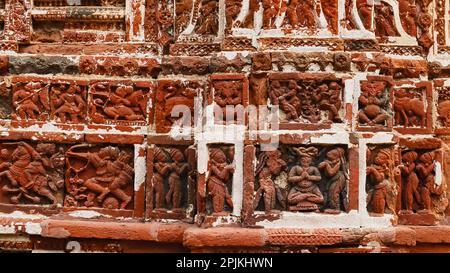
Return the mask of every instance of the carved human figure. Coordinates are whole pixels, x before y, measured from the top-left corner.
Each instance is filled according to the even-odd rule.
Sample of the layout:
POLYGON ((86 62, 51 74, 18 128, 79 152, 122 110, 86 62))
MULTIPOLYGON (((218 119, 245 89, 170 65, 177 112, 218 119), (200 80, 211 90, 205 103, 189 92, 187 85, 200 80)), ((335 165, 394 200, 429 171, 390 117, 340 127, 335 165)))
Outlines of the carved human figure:
POLYGON ((383 37, 386 36, 397 36, 398 34, 397 30, 395 26, 393 13, 392 8, 391 6, 383 2, 382 1, 380 5, 376 7, 376 32, 377 36, 383 37))
POLYGON ((317 154, 318 150, 314 147, 305 148, 301 147, 299 148, 294 148, 294 150, 298 155, 300 160, 300 164, 293 167, 290 169, 288 177, 288 182, 293 185, 289 191, 287 199, 289 206, 289 210, 294 211, 319 211, 319 205, 323 204, 324 198, 317 184, 321 179, 321 175, 319 169, 311 165, 313 159, 317 154))
POLYGON ((164 182, 169 175, 171 174, 171 170, 170 159, 166 152, 162 148, 155 147, 154 152, 153 174, 152 179, 152 188, 155 195, 155 209, 165 209, 165 204, 164 199, 165 197, 164 182))
POLYGON ((304 0, 300 2, 300 5, 298 11, 297 11, 300 16, 300 26, 308 28, 308 30, 313 31, 315 31, 317 26, 316 25, 315 4, 315 0, 304 0))
POLYGON ((408 151, 402 155, 402 163, 399 167, 403 178, 404 184, 404 189, 403 196, 404 208, 405 212, 409 213, 413 213, 413 205, 415 199, 418 204, 422 203, 420 194, 418 190, 419 184, 419 179, 415 171, 416 169, 416 164, 415 162, 418 157, 417 152, 413 151, 408 151))
POLYGON ((39 82, 31 82, 19 87, 13 93, 13 104, 18 115, 22 119, 36 119, 42 112, 46 110, 50 110, 50 106, 48 100, 48 87, 39 82))
POLYGON ((190 167, 188 163, 186 162, 185 157, 182 151, 173 147, 169 152, 172 160, 171 166, 171 171, 168 179, 169 189, 166 195, 166 203, 172 205, 172 209, 180 209, 181 205, 182 195, 182 177, 186 177, 189 171, 190 167))
POLYGON ((9 180, 11 187, 5 184, 2 188, 2 191, 8 193, 17 194, 11 197, 11 202, 17 204, 23 198, 24 198, 36 204, 43 202, 39 196, 45 197, 50 200, 53 207, 57 205, 57 199, 49 187, 49 180, 46 168, 53 168, 52 162, 44 156, 49 152, 54 152, 54 146, 41 144, 36 149, 24 142, 17 143, 7 143, 3 145, 18 145, 10 155, 7 149, 1 149, 1 155, 2 159, 10 158, 11 162, 5 162, 1 164, 0 169, 6 169, 0 172, 0 177, 4 177, 9 180))
POLYGON ((314 101, 319 104, 319 109, 328 111, 328 120, 334 122, 342 122, 342 121, 339 115, 339 110, 342 104, 341 95, 341 87, 336 82, 332 82, 328 85, 325 83, 321 84, 317 89, 317 92, 313 96, 314 101))
POLYGON ((97 83, 93 88, 92 96, 94 96, 93 103, 94 108, 90 111, 96 114, 97 112, 97 108, 102 109, 106 116, 116 121, 119 120, 126 120, 130 121, 145 120, 144 113, 146 112, 145 105, 145 97, 142 90, 134 90, 133 86, 129 85, 120 85, 116 87, 114 91, 110 91, 110 86, 106 83, 97 83))
POLYGON ((389 183, 390 183, 389 179, 391 175, 391 171, 389 167, 391 160, 391 153, 389 149, 380 149, 373 158, 373 165, 367 166, 366 170, 367 180, 369 184, 372 188, 368 193, 367 200, 367 204, 369 211, 375 213, 380 214, 384 214, 388 206, 389 183))
POLYGON ((326 159, 318 165, 319 170, 322 170, 327 181, 328 187, 328 201, 327 207, 329 210, 329 212, 339 212, 346 209, 346 184, 347 182, 346 175, 344 172, 346 162, 345 157, 345 150, 340 147, 329 150, 326 154, 326 159))
POLYGON ((179 115, 173 115, 172 112, 176 106, 189 107, 193 112, 194 106, 194 98, 203 90, 201 85, 196 82, 182 83, 178 81, 162 82, 159 85, 156 97, 156 107, 157 131, 160 132, 164 131, 165 132, 170 131, 173 125, 185 125, 187 121, 193 122, 193 117, 185 114, 184 112, 179 113, 179 115), (184 120, 190 117, 190 120, 184 120))
POLYGON ((416 166, 415 170, 418 176, 420 183, 419 188, 422 204, 423 209, 426 211, 432 211, 432 202, 431 195, 439 195, 443 193, 443 188, 436 186, 435 181, 435 152, 425 152, 418 158, 418 162, 416 166))
POLYGON ((371 126, 379 125, 383 125, 385 121, 389 118, 389 114, 387 112, 384 108, 386 107, 388 100, 387 96, 385 94, 386 83, 382 82, 371 82, 367 81, 361 83, 361 94, 358 100, 360 105, 360 109, 358 115, 359 120, 360 124, 371 126))
POLYGON ((334 0, 321 0, 321 6, 327 22, 327 26, 331 33, 336 34, 337 34, 338 28, 338 1, 334 0))
POLYGON ((60 122, 64 123, 69 120, 70 121, 76 123, 80 122, 85 116, 83 111, 87 110, 86 109, 86 104, 81 94, 82 92, 80 86, 76 84, 70 84, 64 93, 64 84, 60 84, 59 86, 54 86, 52 89, 52 95, 51 102, 54 109, 53 114, 58 117, 60 122))
POLYGON ((288 101, 287 97, 291 98, 295 104, 297 103, 298 97, 297 100, 293 97, 296 96, 296 90, 294 95, 294 89, 292 89, 288 92, 285 92, 284 88, 282 88, 280 81, 272 81, 271 86, 269 93, 270 99, 271 97, 271 102, 275 105, 280 105, 281 110, 286 114, 286 120, 291 120, 298 121, 299 115, 295 106, 288 101))
POLYGON ((156 15, 159 28, 159 41, 161 45, 166 45, 170 43, 173 39, 172 35, 170 33, 171 29, 173 25, 174 21, 173 15, 168 6, 166 1, 160 1, 161 3, 158 9, 157 10, 156 15))
POLYGON ((421 128, 425 127, 426 118, 425 105, 421 98, 414 97, 414 94, 410 92, 403 88, 401 88, 395 92, 394 108, 395 114, 395 120, 397 125, 403 124, 405 128, 416 124, 417 123, 421 128))
MULTIPOLYGON (((120 208, 124 210, 133 198, 122 190, 131 184, 133 179, 133 168, 129 164, 131 157, 131 155, 124 151, 120 151, 117 147, 110 146, 102 148, 97 152, 74 152, 73 148, 86 147, 83 145, 75 145, 65 154, 69 157, 80 158, 86 160, 87 162, 84 168, 76 170, 71 166, 70 161, 68 171, 69 183, 83 187, 97 194, 95 199, 99 204, 103 204, 105 197, 110 193, 121 201, 120 208), (95 169, 94 175, 87 179, 79 179, 77 175, 73 177, 69 174, 73 170, 77 174, 85 170, 83 169, 90 165, 95 169), (106 187, 101 184, 106 184, 106 187)), ((87 199, 84 205, 88 207, 95 205, 94 200, 87 199)), ((74 197, 80 199, 88 197, 85 195, 74 197)))
POLYGON ((233 25, 234 20, 236 19, 239 14, 241 10, 242 4, 242 0, 226 0, 225 3, 226 8, 225 12, 226 16, 226 27, 225 32, 230 32, 233 25))
POLYGON ((352 11, 355 4, 355 0, 345 0, 345 23, 346 29, 351 30, 355 29, 356 27, 355 19, 354 19, 352 11))
POLYGON ((204 35, 217 35, 219 26, 218 21, 218 14, 217 10, 218 6, 218 0, 202 0, 202 4, 200 9, 200 13, 195 30, 196 30, 196 33, 204 35))
POLYGON ((232 211, 233 207, 233 201, 226 184, 231 182, 234 171, 234 164, 229 164, 228 159, 226 155, 222 149, 218 148, 211 148, 209 153, 210 157, 209 159, 208 166, 209 174, 207 180, 207 189, 208 193, 211 197, 212 201, 213 211, 216 215, 224 212, 224 208, 225 202, 232 211))
POLYGON ((292 28, 296 28, 299 27, 299 18, 298 9, 300 5, 300 0, 291 0, 288 5, 286 11, 286 20, 287 18, 292 28))
POLYGON ((398 1, 399 5, 399 9, 400 17, 402 24, 403 27, 406 33, 414 37, 418 36, 417 35, 417 27, 416 20, 417 12, 417 8, 414 2, 414 0, 400 0, 398 1))
POLYGON ((284 206, 284 201, 278 189, 273 180, 273 179, 277 177, 286 166, 286 162, 281 158, 281 153, 278 149, 274 151, 267 151, 261 153, 258 159, 258 164, 256 168, 255 174, 259 183, 259 187, 255 195, 254 206, 255 210, 259 203, 261 198, 263 195, 264 204, 264 208, 266 212, 274 210, 276 204, 277 198, 283 208, 284 206))
POLYGON ((269 29, 275 27, 275 20, 277 16, 279 8, 279 5, 276 3, 280 4, 278 0, 262 0, 263 14, 263 28, 265 29, 269 29))
POLYGON ((213 85, 214 85, 214 100, 222 109, 225 113, 227 121, 232 120, 236 120, 234 119, 239 117, 237 111, 228 111, 227 106, 235 106, 243 104, 243 97, 242 99, 243 91, 243 81, 224 80, 222 81, 215 81, 213 85))
POLYGON ((369 3, 369 0, 356 0, 356 3, 359 15, 362 21, 363 25, 366 30, 373 31, 373 27, 372 20, 373 16, 372 13, 373 9, 373 5, 369 3))

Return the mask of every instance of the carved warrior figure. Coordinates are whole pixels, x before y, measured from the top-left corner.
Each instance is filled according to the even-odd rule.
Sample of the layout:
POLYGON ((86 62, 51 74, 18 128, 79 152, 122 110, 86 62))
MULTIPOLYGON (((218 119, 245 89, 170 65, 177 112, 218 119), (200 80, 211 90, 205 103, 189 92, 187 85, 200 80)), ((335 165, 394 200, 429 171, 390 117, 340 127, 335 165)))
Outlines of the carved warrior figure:
POLYGON ((185 156, 181 150, 176 148, 166 149, 156 147, 154 150, 154 161, 153 165, 154 171, 152 179, 153 191, 155 195, 155 209, 160 210, 164 210, 170 207, 174 210, 179 210, 182 204, 181 203, 183 195, 183 180, 187 175, 190 169, 189 165, 186 161, 185 156), (165 191, 166 180, 168 186, 168 190, 166 193, 165 191))
POLYGON ((0 149, 0 158, 2 162, 0 165, 0 179, 6 179, 10 183, 4 185, 1 190, 2 192, 13 195, 10 199, 11 203, 16 204, 20 203, 23 199, 34 204, 42 204, 46 202, 40 198, 44 197, 51 202, 52 207, 56 206, 58 202, 56 194, 63 185, 62 175, 58 177, 58 175, 54 176, 49 175, 52 169, 61 168, 60 159, 61 153, 56 151, 56 146, 53 144, 46 144, 40 143, 34 148, 30 145, 24 142, 17 143, 3 143, 4 148, 0 149), (6 147, 17 146, 11 154, 6 147))
POLYGON ((327 181, 328 185, 328 200, 327 204, 328 212, 339 212, 343 210, 345 211, 347 206, 346 187, 347 189, 347 174, 346 167, 347 163, 345 157, 345 150, 340 147, 331 149, 331 150, 327 152, 325 160, 318 165, 319 170, 322 170, 327 181))
POLYGON ((224 206, 225 202, 232 211, 233 207, 233 201, 231 196, 228 191, 227 184, 232 182, 232 178, 235 166, 229 163, 226 155, 222 149, 218 148, 211 148, 210 151, 210 158, 208 164, 209 175, 207 179, 207 189, 208 193, 211 197, 212 201, 213 211, 216 215, 224 212, 224 206))
POLYGON ((440 195, 444 192, 442 188, 435 185, 435 152, 425 152, 420 155, 415 151, 407 151, 402 156, 402 165, 399 166, 402 174, 402 178, 404 185, 403 201, 404 203, 404 213, 412 213, 417 208, 430 212, 432 208, 432 202, 431 195, 440 195))
MULTIPOLYGON (((317 26, 316 22, 315 7, 316 5, 314 0, 291 0, 287 6, 286 11, 285 24, 287 24, 291 27, 295 29, 300 27, 302 28, 306 28, 311 31, 315 31, 317 26)), ((275 17, 271 18, 272 22, 271 27, 274 27, 275 20, 277 15, 281 12, 281 8, 280 1, 272 1, 277 3, 272 9, 272 13, 271 14, 275 17)), ((327 11, 326 17, 331 14, 327 12, 332 12, 327 5, 327 11)), ((328 4, 326 2, 325 6, 328 4)))
POLYGON ((93 85, 91 93, 93 97, 91 109, 91 115, 98 117, 102 117, 101 111, 107 117, 115 121, 120 120, 134 121, 141 120, 145 120, 146 106, 146 97, 144 94, 143 90, 134 90, 133 86, 129 85, 119 85, 113 88, 107 83, 100 82, 93 85))
POLYGON ((66 204, 70 206, 83 206, 90 207, 94 206, 115 209, 126 209, 128 205, 132 200, 132 196, 125 192, 126 188, 130 188, 132 184, 134 175, 134 169, 130 166, 131 154, 128 152, 119 150, 119 148, 110 146, 102 148, 97 152, 75 152, 75 150, 88 148, 89 146, 82 144, 71 147, 66 154, 67 167, 66 176, 66 181, 67 191, 69 194, 66 198, 66 204), (79 160, 87 161, 84 165, 76 164, 79 160), (84 200, 83 205, 78 204, 84 200))
POLYGON ((360 109, 358 115, 359 120, 360 124, 368 126, 384 125, 388 118, 389 118, 389 114, 386 110, 388 103, 388 99, 385 91, 386 89, 386 82, 374 82, 366 81, 361 83, 361 94, 358 101, 359 101, 360 109))
POLYGON ((86 114, 85 112, 87 108, 84 97, 86 95, 78 84, 68 84, 63 83, 52 86, 51 91, 51 104, 53 109, 52 115, 57 117, 62 124, 68 121, 76 123, 81 122, 85 118, 86 114))
POLYGON ((197 23, 194 31, 198 34, 207 35, 217 35, 219 26, 218 19, 218 10, 219 0, 202 0, 200 9, 199 14, 199 18, 197 19, 197 23))
MULTIPOLYGON (((367 199, 367 205, 368 211, 379 214, 383 214, 387 211, 392 213, 395 209, 392 204, 394 197, 394 192, 391 186, 390 180, 394 178, 393 170, 390 166, 392 163, 391 149, 383 148, 375 152, 377 153, 373 157, 372 164, 366 168, 368 194, 367 199)), ((370 156, 370 150, 368 150, 368 159, 370 156)))
POLYGON ((394 107, 396 124, 399 125, 403 124, 405 128, 406 127, 417 125, 423 128, 425 127, 426 115, 424 101, 420 98, 415 97, 413 93, 409 92, 403 88, 396 91, 395 94, 394 107))
POLYGON ((12 98, 15 111, 20 119, 37 119, 42 117, 43 112, 47 112, 50 110, 48 90, 48 85, 44 85, 39 82, 32 82, 25 84, 16 84, 13 92, 13 96, 12 98))
POLYGON ((256 167, 255 175, 259 184, 259 187, 255 194, 254 207, 256 209, 260 202, 261 197, 263 196, 264 203, 264 207, 267 212, 274 210, 276 205, 277 199, 283 209, 285 201, 279 189, 275 184, 273 180, 277 177, 286 166, 286 162, 281 158, 281 153, 278 149, 274 151, 262 152, 258 159, 258 164, 256 167))
POLYGON ((303 146, 299 148, 294 148, 294 150, 298 155, 300 159, 300 164, 293 167, 289 172, 288 181, 292 186, 289 192, 287 199, 290 211, 319 211, 319 205, 323 204, 324 198, 317 184, 321 179, 321 175, 319 169, 313 166, 311 166, 313 158, 317 155, 318 151, 315 147, 304 148, 303 146))

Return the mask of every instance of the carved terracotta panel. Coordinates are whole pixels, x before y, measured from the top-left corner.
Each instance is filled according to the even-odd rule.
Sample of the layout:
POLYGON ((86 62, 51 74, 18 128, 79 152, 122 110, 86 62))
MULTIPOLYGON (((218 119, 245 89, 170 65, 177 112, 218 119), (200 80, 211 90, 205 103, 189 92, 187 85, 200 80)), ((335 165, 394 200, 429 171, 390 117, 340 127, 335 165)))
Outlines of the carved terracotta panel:
POLYGON ((65 145, 60 144, 42 142, 38 143, 20 141, 16 142, 0 142, 0 203, 16 205, 31 205, 48 206, 55 208, 62 205, 64 194, 65 145))
POLYGON ((24 121, 47 121, 51 110, 49 98, 49 82, 43 79, 21 78, 13 78, 12 93, 12 103, 14 108, 13 119, 24 121))
POLYGON ((94 123, 118 124, 125 125, 144 125, 148 123, 149 109, 149 101, 152 90, 151 83, 145 82, 117 81, 96 81, 90 83, 88 105, 89 103, 89 114, 90 120, 94 123))
POLYGON ((392 129, 392 83, 389 78, 377 77, 372 77, 360 82, 360 94, 358 100, 357 125, 357 129, 363 131, 387 131, 392 129))
POLYGON ((398 161, 393 147, 388 145, 371 145, 367 148, 366 165, 366 176, 367 208, 368 212, 375 216, 383 215, 384 213, 395 214, 397 209, 398 183, 400 176, 400 172, 398 168, 398 161))
POLYGON ((319 74, 274 73, 269 75, 269 85, 268 98, 272 106, 278 106, 279 110, 280 129, 302 129, 313 128, 317 129, 330 127, 331 123, 342 123, 344 115, 344 105, 343 101, 344 85, 342 81, 333 75, 327 74, 323 75, 319 74))
POLYGON ((257 151, 256 155, 254 207, 255 211, 278 212, 282 210, 294 212, 323 212, 333 214, 348 211, 348 201, 349 165, 346 147, 337 146, 333 147, 304 145, 282 145, 279 149, 272 151, 257 151))
POLYGON ((56 80, 51 83, 50 88, 50 100, 51 112, 50 119, 58 123, 85 123, 88 108, 87 105, 87 94, 88 84, 84 81, 56 80))
POLYGON ((217 107, 217 112, 214 117, 216 124, 234 123, 241 124, 245 124, 245 114, 242 110, 249 104, 249 86, 247 77, 242 74, 215 74, 210 76, 211 88, 208 97, 208 104, 210 105, 214 102, 215 107, 217 107))
POLYGON ((191 146, 179 145, 165 146, 167 145, 152 146, 149 150, 149 159, 148 170, 149 174, 148 181, 148 193, 147 202, 148 213, 151 218, 167 218, 184 219, 192 216, 192 208, 188 212, 189 206, 194 206, 196 181, 196 159, 195 148, 191 146))
POLYGON ((156 131, 160 133, 168 133, 174 125, 192 127, 194 127, 194 121, 196 113, 194 109, 195 98, 200 99, 204 94, 206 84, 204 82, 184 80, 159 80, 156 95, 156 103, 157 103, 155 111, 156 131))
POLYGON ((134 154, 132 149, 126 146, 106 145, 99 145, 95 146, 86 144, 76 144, 67 149, 66 154, 66 167, 65 180, 66 196, 64 202, 65 207, 84 208, 125 209, 133 209, 134 199, 134 154))
POLYGON ((234 163, 235 153, 234 147, 230 145, 223 145, 215 144, 208 147, 209 158, 208 165, 208 170, 209 172, 206 178, 206 189, 205 193, 199 192, 200 195, 205 195, 206 205, 206 212, 215 216, 225 216, 230 214, 233 210, 234 205, 232 195, 233 178, 235 169, 234 163))
POLYGON ((416 83, 414 87, 408 87, 411 85, 406 85, 407 87, 402 87, 394 88, 394 101, 393 105, 394 119, 394 127, 396 130, 406 134, 407 133, 431 132, 432 124, 432 91, 430 83, 423 82, 421 83, 416 83))

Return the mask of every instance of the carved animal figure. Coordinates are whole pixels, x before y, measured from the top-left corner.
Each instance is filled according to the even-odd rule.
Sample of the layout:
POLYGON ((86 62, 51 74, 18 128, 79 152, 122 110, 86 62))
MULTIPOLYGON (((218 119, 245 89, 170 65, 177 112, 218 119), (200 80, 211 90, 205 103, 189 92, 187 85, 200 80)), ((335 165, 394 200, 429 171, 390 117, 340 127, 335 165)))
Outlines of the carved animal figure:
POLYGON ((394 102, 394 107, 396 124, 401 124, 403 118, 403 123, 404 127, 408 127, 412 125, 411 118, 413 116, 417 117, 420 121, 421 128, 425 128, 426 115, 424 103, 421 99, 417 98, 413 98, 409 97, 407 92, 401 88, 397 94, 397 96, 394 102))

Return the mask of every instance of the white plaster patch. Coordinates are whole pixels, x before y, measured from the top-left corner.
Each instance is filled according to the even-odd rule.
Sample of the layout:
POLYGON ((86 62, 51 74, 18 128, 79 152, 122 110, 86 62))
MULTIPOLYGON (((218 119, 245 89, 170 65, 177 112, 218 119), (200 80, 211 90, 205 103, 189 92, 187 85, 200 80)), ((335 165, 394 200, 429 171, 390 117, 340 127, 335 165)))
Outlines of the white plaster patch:
POLYGON ((138 144, 134 144, 134 168, 135 172, 134 183, 134 189, 136 193, 139 189, 140 189, 142 184, 145 183, 146 171, 147 170, 146 165, 146 158, 144 153, 144 156, 140 156, 140 151, 142 150, 146 151, 145 150, 147 146, 147 142, 145 141, 142 145, 138 144))
POLYGON ((78 210, 80 211, 76 211, 69 213, 69 216, 80 218, 84 218, 88 219, 93 218, 98 218, 104 216, 104 215, 92 210, 78 210))
POLYGON ((25 224, 25 230, 27 234, 34 235, 40 235, 42 233, 42 229, 40 223, 34 223, 30 222, 25 224))
POLYGON ((355 209, 347 213, 343 213, 336 215, 331 215, 316 213, 283 212, 281 218, 273 221, 266 220, 256 223, 266 228, 349 228, 372 227, 383 227, 392 226, 391 221, 392 215, 385 215, 382 217, 367 217, 358 213, 355 209))

